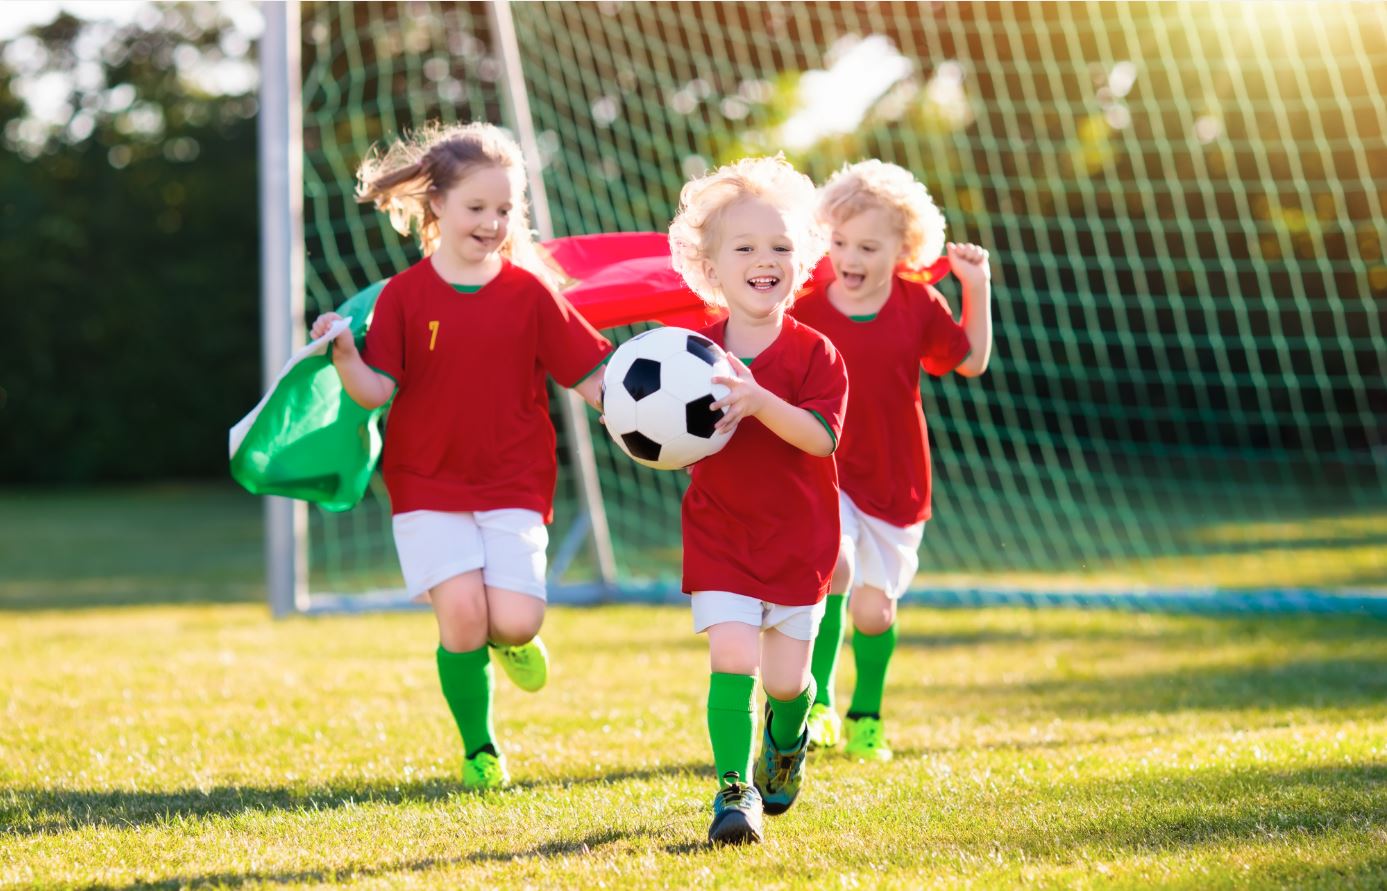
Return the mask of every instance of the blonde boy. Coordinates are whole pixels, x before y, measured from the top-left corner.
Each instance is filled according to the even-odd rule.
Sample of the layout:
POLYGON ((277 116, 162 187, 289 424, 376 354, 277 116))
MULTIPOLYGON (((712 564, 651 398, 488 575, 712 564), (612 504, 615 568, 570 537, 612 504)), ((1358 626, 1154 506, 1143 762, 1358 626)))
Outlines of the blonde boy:
POLYGON ((684 544, 683 590, 691 595, 695 631, 707 634, 710 656, 708 728, 720 784, 708 837, 715 844, 761 842, 763 813, 783 813, 800 793, 807 742, 806 717, 815 696, 809 656, 838 553, 838 490, 833 456, 846 406, 848 380, 841 359, 824 336, 786 316, 786 310, 824 251, 824 236, 815 221, 814 184, 779 157, 744 159, 685 185, 670 235, 674 266, 705 301, 727 308, 729 318, 701 332, 732 354, 735 376, 719 379, 731 392, 711 407, 725 413, 718 426, 738 430, 722 451, 694 465, 682 508, 684 544), (752 785, 753 702, 758 671, 767 697, 764 727, 752 785))
POLYGON ((923 527, 931 515, 929 446, 919 387, 919 369, 938 376, 953 372, 972 378, 986 370, 991 347, 990 274, 987 251, 972 244, 947 244, 950 267, 962 286, 962 322, 955 321, 943 296, 911 274, 931 263, 944 251, 944 219, 923 185, 902 167, 872 160, 845 167, 820 190, 819 217, 831 230, 829 253, 834 279, 819 282, 793 306, 792 315, 829 337, 847 364, 854 395, 838 451, 842 547, 813 654, 817 695, 808 720, 811 746, 836 747, 846 729, 846 753, 863 760, 889 760, 892 754, 882 733, 881 706, 885 676, 897 640, 896 605, 916 572, 923 527), (833 706, 834 672, 843 637, 844 607, 850 589, 857 681, 845 728, 833 706))

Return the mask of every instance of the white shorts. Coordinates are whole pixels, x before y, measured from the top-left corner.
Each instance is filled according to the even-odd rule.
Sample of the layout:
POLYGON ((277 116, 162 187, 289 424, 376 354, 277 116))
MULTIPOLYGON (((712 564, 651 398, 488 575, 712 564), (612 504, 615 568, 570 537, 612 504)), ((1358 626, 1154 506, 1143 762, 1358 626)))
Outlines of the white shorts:
POLYGON ((918 568, 919 560, 918 552, 925 524, 921 522, 907 527, 900 527, 862 512, 847 495, 840 491, 840 521, 842 541, 842 551, 852 570, 852 586, 867 586, 881 589, 891 600, 899 599, 908 588, 918 568))
POLYGON ((484 585, 523 593, 546 600, 545 574, 548 534, 541 515, 535 511, 517 508, 470 512, 413 511, 395 515, 392 520, 395 542, 408 593, 415 600, 427 602, 431 588, 453 577, 482 568, 484 585))
POLYGON ((699 634, 714 625, 726 622, 736 622, 764 629, 774 628, 789 637, 803 641, 812 641, 815 637, 827 603, 822 600, 811 606, 788 606, 771 603, 749 596, 722 591, 696 591, 691 593, 694 631, 699 634))

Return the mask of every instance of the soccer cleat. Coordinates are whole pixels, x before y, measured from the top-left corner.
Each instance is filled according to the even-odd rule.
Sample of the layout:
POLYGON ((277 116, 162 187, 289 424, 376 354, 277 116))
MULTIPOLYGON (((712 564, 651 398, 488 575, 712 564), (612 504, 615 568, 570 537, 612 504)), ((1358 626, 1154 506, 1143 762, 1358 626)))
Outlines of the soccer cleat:
POLYGON ((845 723, 845 754, 861 761, 876 761, 881 762, 890 761, 894 755, 884 740, 883 722, 880 718, 865 717, 858 719, 849 718, 845 723))
POLYGON ((463 787, 473 791, 488 791, 501 789, 509 784, 510 780, 503 756, 486 751, 482 751, 464 759, 463 770, 463 787))
POLYGON ((544 687, 547 681, 548 669, 548 657, 547 650, 540 638, 537 636, 529 642, 515 646, 491 645, 492 652, 509 678, 522 690, 533 693, 544 687))
POLYGON ((805 756, 808 748, 808 730, 802 732, 799 740, 792 749, 784 751, 777 749, 770 733, 770 710, 767 708, 761 753, 755 764, 755 785, 763 800, 765 814, 778 815, 788 810, 797 798, 803 781, 805 756))
POLYGON ((742 783, 738 772, 729 772, 723 775, 724 785, 715 796, 713 807, 713 819, 708 832, 709 843, 721 845, 742 844, 757 844, 763 840, 762 825, 763 802, 756 788, 742 783))
POLYGON ((843 725, 842 720, 832 706, 822 703, 815 703, 811 708, 808 716, 807 727, 810 750, 836 748, 842 740, 843 725))

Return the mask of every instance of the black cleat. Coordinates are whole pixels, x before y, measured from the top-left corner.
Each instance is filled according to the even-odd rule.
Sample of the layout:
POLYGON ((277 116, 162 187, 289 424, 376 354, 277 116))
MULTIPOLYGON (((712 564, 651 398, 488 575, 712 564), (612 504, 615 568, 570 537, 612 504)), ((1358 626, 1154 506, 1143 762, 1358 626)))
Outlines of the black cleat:
POLYGON ((762 821, 763 806, 761 797, 755 787, 741 783, 738 773, 728 772, 723 778, 725 784, 718 792, 714 800, 714 816, 708 832, 709 842, 716 845, 743 844, 758 844, 763 840, 762 821))

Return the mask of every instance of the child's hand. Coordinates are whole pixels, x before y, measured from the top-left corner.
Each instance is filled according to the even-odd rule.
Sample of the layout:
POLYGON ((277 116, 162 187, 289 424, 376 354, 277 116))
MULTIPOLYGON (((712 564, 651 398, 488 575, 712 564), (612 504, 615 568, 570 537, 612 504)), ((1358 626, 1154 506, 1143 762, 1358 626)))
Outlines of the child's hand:
POLYGON ((765 408, 771 394, 757 383, 750 369, 740 359, 732 358, 729 363, 734 373, 730 376, 714 376, 713 382, 728 387, 728 395, 710 405, 711 410, 723 409, 724 415, 715 425, 715 430, 722 432, 732 430, 742 418, 755 416, 765 408))
MULTIPOLYGON (((330 329, 334 323, 342 318, 338 313, 330 312, 321 315, 315 320, 310 331, 310 339, 315 340, 325 335, 330 329)), ((354 338, 349 328, 343 331, 332 341, 336 350, 345 355, 355 354, 357 351, 354 338)))
POLYGON ((990 279, 989 252, 973 243, 948 243, 946 251, 952 273, 963 286, 975 286, 987 283, 990 279))

